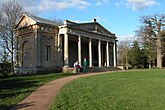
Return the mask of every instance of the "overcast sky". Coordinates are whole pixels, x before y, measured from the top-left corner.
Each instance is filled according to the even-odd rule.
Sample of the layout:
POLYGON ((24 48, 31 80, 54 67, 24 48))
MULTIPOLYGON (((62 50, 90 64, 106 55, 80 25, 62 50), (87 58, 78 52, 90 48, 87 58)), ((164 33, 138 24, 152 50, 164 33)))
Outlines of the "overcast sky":
MULTIPOLYGON (((132 38, 136 34, 133 32, 139 28, 137 27, 141 25, 139 21, 140 16, 158 14, 165 14, 165 0, 15 0, 17 1, 23 5, 25 10, 30 13, 35 15, 41 17, 48 19, 55 19, 53 18, 65 20, 66 19, 73 21, 80 22, 89 22, 94 18, 96 18, 98 22, 106 28, 113 33, 115 33, 119 40, 121 39, 125 39, 132 38)), ((1 0, 1 3, 6 1, 8 0, 1 0)))

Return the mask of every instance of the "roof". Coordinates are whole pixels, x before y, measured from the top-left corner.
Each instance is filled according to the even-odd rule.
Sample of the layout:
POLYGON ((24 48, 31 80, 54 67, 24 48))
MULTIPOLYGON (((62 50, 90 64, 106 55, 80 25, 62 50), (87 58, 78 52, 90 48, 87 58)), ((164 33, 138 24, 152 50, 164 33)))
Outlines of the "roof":
POLYGON ((46 24, 51 25, 58 27, 60 24, 54 21, 42 18, 29 14, 23 14, 22 16, 17 23, 16 27, 15 25, 15 29, 16 29, 24 17, 26 16, 33 20, 34 22, 35 20, 35 24, 44 24, 48 25, 46 24))
POLYGON ((60 24, 54 21, 53 21, 46 19, 42 18, 29 14, 24 14, 26 15, 38 23, 45 24, 47 24, 59 26, 60 24))

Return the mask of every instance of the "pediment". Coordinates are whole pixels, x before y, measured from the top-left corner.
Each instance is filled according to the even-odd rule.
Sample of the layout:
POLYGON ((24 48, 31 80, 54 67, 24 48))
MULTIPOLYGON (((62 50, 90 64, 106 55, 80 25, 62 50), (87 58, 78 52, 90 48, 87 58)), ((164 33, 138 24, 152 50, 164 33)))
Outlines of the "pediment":
POLYGON ((24 13, 18 22, 15 28, 16 29, 30 26, 31 25, 37 24, 36 23, 36 21, 35 21, 26 15, 24 13))
POLYGON ((79 28, 79 29, 94 33, 95 33, 107 36, 111 36, 114 34, 112 33, 103 27, 103 26, 96 22, 92 23, 83 23, 73 27, 78 28, 79 28))
POLYGON ((102 29, 97 26, 93 26, 92 28, 92 26, 88 28, 87 31, 88 31, 100 34, 104 34, 106 33, 102 31, 102 29))

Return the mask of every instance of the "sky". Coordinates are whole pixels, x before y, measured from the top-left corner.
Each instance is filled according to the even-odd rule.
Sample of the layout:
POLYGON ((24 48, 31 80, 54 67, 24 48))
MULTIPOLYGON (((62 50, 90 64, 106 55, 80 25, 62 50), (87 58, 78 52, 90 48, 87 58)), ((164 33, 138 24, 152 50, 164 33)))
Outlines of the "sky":
MULTIPOLYGON (((17 1, 23 5, 25 11, 26 11, 34 15, 44 18, 52 20, 54 19, 69 20, 76 22, 90 22, 95 18, 96 18, 98 23, 99 23, 111 32, 115 34, 118 38, 118 40, 121 40, 134 39, 135 33, 135 32, 141 24, 139 20, 141 16, 160 14, 165 14, 165 0, 15 0, 17 1)), ((8 0, 1 0, 0 3, 7 1, 8 0)))

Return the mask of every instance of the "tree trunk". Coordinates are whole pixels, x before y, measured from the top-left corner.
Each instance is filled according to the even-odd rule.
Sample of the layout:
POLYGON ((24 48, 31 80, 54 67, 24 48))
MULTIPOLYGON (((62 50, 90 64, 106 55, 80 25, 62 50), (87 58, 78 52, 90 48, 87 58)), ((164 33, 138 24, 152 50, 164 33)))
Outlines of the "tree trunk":
POLYGON ((12 30, 11 32, 11 71, 13 75, 14 73, 14 35, 12 30))
POLYGON ((162 68, 162 53, 161 40, 159 33, 158 32, 157 43, 157 68, 162 68))
POLYGON ((149 69, 152 69, 151 62, 150 60, 149 63, 149 69))

